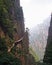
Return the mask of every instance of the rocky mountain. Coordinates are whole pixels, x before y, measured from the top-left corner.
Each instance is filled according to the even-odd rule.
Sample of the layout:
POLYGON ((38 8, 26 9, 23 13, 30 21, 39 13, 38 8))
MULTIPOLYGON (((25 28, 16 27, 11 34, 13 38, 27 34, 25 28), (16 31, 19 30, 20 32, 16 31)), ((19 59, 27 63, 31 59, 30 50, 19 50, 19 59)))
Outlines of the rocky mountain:
POLYGON ((48 36, 46 48, 43 60, 44 63, 51 63, 52 65, 52 15, 51 13, 51 18, 49 30, 48 32, 48 36))
POLYGON ((23 37, 24 33, 24 24, 23 11, 21 6, 20 5, 20 0, 0 0, 0 65, 22 65, 20 64, 25 65, 25 61, 24 58, 25 58, 23 54, 24 54, 23 50, 24 51, 23 49, 25 47, 23 46, 24 44, 25 43, 22 44, 22 40, 21 37, 23 37), (22 48, 22 47, 22 46, 24 47, 22 48))
POLYGON ((35 60, 33 56, 31 56, 33 55, 29 53, 29 41, 28 32, 28 28, 25 32, 25 29, 24 20, 22 7, 20 5, 20 0, 0 0, 0 65, 32 65, 33 62, 33 65, 35 65, 35 60))
POLYGON ((47 42, 48 30, 49 30, 50 22, 50 16, 45 20, 44 19, 43 23, 39 24, 35 27, 30 30, 29 32, 30 36, 29 35, 30 43, 30 47, 32 47, 35 52, 36 52, 40 59, 43 59, 43 57, 45 49, 47 42))

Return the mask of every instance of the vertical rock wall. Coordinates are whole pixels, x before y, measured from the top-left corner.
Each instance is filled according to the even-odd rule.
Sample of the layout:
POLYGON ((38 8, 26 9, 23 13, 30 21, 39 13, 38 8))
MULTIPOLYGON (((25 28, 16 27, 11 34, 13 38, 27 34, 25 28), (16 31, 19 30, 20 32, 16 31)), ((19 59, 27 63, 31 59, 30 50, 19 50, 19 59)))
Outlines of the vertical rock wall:
POLYGON ((48 35, 47 44, 45 53, 43 61, 46 63, 52 63, 52 15, 51 13, 51 18, 49 30, 48 35))

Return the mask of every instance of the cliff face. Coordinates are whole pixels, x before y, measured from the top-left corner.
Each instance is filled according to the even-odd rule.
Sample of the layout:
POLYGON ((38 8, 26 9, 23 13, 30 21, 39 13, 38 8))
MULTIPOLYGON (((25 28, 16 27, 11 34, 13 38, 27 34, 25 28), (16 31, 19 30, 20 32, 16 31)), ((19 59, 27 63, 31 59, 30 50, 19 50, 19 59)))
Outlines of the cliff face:
POLYGON ((52 65, 52 13, 51 15, 50 25, 49 29, 47 42, 46 49, 43 61, 46 63, 51 63, 52 65))
MULTIPOLYGON (((10 55, 12 54, 12 56, 13 58, 17 58, 20 59, 21 63, 22 63, 22 65, 25 65, 25 56, 24 56, 24 52, 23 51, 25 51, 23 50, 23 41, 22 41, 23 39, 21 40, 21 38, 23 38, 25 34, 24 33, 26 32, 24 32, 24 18, 23 18, 23 11, 22 11, 22 7, 20 6, 20 0, 8 0, 7 1, 5 0, 4 1, 2 0, 0 1, 0 51, 1 53, 0 54, 2 58, 2 61, 4 57, 2 57, 2 54, 4 56, 3 54, 9 54, 10 55), (7 51, 4 50, 6 45, 6 49, 7 51), (3 43, 5 45, 3 48, 3 43), (19 41, 20 39, 21 41, 19 41), (5 40, 3 41, 3 40, 5 40), (5 41, 5 43, 4 42, 5 41), (15 56, 15 57, 14 57, 15 56)), ((4 61, 2 62, 0 60, 1 64, 5 63, 5 64, 8 63, 7 61, 4 62, 4 61), (6 63, 5 62, 6 62, 6 63)), ((5 56, 5 60, 8 55, 5 56)), ((8 58, 10 60, 9 57, 8 58)), ((18 65, 18 63, 17 64, 18 65)), ((17 61, 18 62, 18 61, 17 61)), ((10 62, 9 63, 10 63, 10 62)), ((20 62, 19 62, 20 63, 20 62)), ((13 65, 13 64, 12 64, 13 65)), ((19 65, 20 65, 20 64, 19 65)))
POLYGON ((18 0, 12 0, 14 1, 10 0, 5 1, 7 0, 2 1, 4 0, 2 0, 1 3, 0 8, 1 6, 0 10, 1 14, 0 12, 0 27, 3 31, 5 34, 6 35, 8 36, 9 35, 9 37, 14 39, 14 41, 16 41, 22 37, 24 36, 24 20, 22 8, 20 5, 20 1, 18 0), (7 2, 8 2, 8 3, 7 4, 7 2), (10 33, 11 34, 9 34, 9 33, 10 33))
POLYGON ((9 65, 7 64, 11 65, 9 64, 14 65, 22 65, 20 64, 25 65, 32 65, 32 63, 34 60, 32 56, 29 52, 29 44, 28 31, 25 32, 24 20, 22 7, 20 5, 20 0, 6 0, 8 1, 4 0, 0 0, 0 58, 1 56, 0 61, 1 65, 4 65, 2 64, 9 65), (31 60, 31 64, 30 62, 31 60))
MULTIPOLYGON (((23 37, 25 32, 24 31, 24 20, 22 8, 20 5, 20 0, 14 0, 13 4, 14 4, 12 7, 10 15, 11 14, 13 18, 14 27, 15 31, 14 36, 14 40, 16 41, 23 37)), ((15 51, 15 56, 19 58, 21 60, 22 64, 23 65, 25 65, 25 59, 23 53, 24 55, 23 48, 23 41, 19 42, 19 44, 15 46, 15 50, 14 53, 15 51)))
POLYGON ((21 37, 24 35, 24 20, 22 7, 20 5, 20 0, 13 0, 12 3, 13 1, 13 5, 14 6, 10 7, 9 11, 13 21, 15 30, 16 30, 18 36, 21 37))

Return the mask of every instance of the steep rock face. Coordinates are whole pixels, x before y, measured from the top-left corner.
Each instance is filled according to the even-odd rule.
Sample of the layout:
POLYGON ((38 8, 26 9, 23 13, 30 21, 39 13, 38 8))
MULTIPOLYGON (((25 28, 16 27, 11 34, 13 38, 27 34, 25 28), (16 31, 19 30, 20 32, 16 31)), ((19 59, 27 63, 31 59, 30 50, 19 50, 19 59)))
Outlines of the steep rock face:
POLYGON ((43 61, 46 63, 51 63, 52 65, 52 15, 51 13, 51 18, 49 30, 48 35, 47 43, 45 53, 43 61))
MULTIPOLYGON (((22 37, 23 37, 25 32, 24 32, 24 17, 23 17, 23 11, 22 11, 22 7, 20 6, 20 0, 16 0, 14 2, 13 10, 12 10, 13 13, 12 13, 12 15, 14 18, 13 18, 13 22, 15 25, 14 25, 15 31, 17 32, 14 34, 14 38, 16 42, 19 39, 22 37)), ((21 62, 22 62, 22 65, 25 65, 25 58, 24 58, 24 55, 23 55, 24 53, 23 53, 23 42, 20 42, 19 45, 17 45, 15 55, 20 58, 21 62), (18 51, 21 51, 18 55, 18 51), (19 56, 20 53, 20 56, 19 56), (20 49, 18 50, 18 49, 20 49), (18 48, 18 49, 17 49, 18 48), (23 53, 23 54, 22 53, 23 53)))
MULTIPOLYGON (((3 44, 3 43, 6 45, 7 49, 7 51, 5 51, 7 54, 10 50, 10 55, 12 53, 15 57, 16 59, 16 57, 19 58, 22 64, 23 65, 25 65, 25 59, 23 53, 22 55, 23 51, 23 46, 22 42, 23 44, 22 40, 21 43, 20 41, 18 45, 16 44, 17 45, 13 47, 13 46, 15 43, 15 41, 17 41, 22 37, 24 37, 24 32, 25 34, 24 29, 24 21, 22 7, 20 5, 20 1, 18 0, 6 0, 8 1, 4 0, 5 1, 1 0, 0 3, 1 3, 0 6, 0 37, 1 39, 0 40, 2 40, 0 43, 0 52, 2 49, 3 48, 5 47, 3 47, 1 48, 2 45, 1 44, 3 44), (3 37, 5 41, 5 43, 3 42, 3 37)), ((3 50, 2 54, 3 52, 5 55, 4 51, 4 49, 3 50)))
POLYGON ((22 7, 20 5, 20 0, 6 0, 8 1, 4 0, 0 0, 0 53, 1 51, 0 56, 1 56, 0 61, 1 65, 3 65, 5 62, 5 65, 9 65, 7 64, 11 65, 9 64, 14 65, 22 65, 20 64, 25 65, 30 65, 31 64, 32 65, 32 62, 34 61, 33 57, 29 52, 29 42, 28 35, 28 31, 25 32, 24 20, 22 7), (32 61, 31 63, 29 62, 32 61), (1 60, 2 58, 2 62, 1 60), (32 60, 33 58, 33 61, 32 60))
POLYGON ((22 8, 20 5, 20 0, 13 0, 12 3, 13 1, 13 6, 9 8, 11 9, 9 11, 13 21, 15 30, 16 30, 17 34, 18 36, 19 34, 19 38, 20 37, 24 35, 24 20, 22 8))
POLYGON ((22 62, 22 65, 32 65, 33 62, 33 65, 34 65, 34 60, 33 56, 29 53, 29 45, 28 32, 26 32, 28 31, 24 32, 24 20, 22 7, 20 5, 20 1, 18 0, 0 0, 0 39, 1 37, 0 42, 0 61, 1 65, 5 65, 3 64, 8 65, 8 64, 11 65, 21 65, 22 62), (22 40, 21 39, 22 36, 22 40), (20 39, 21 41, 19 41, 20 39))

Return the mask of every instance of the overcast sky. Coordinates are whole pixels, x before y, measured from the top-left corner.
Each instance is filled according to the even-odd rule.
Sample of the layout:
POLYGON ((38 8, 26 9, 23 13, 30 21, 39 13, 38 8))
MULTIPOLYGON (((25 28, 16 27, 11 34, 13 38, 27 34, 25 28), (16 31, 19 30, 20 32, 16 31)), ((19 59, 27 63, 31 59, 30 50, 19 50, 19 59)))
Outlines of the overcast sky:
POLYGON ((29 29, 33 27, 42 22, 44 21, 42 20, 45 20, 48 16, 49 18, 50 13, 51 15, 52 9, 52 0, 20 0, 21 4, 21 5, 23 8, 24 15, 25 21, 25 26, 29 28, 29 29))

